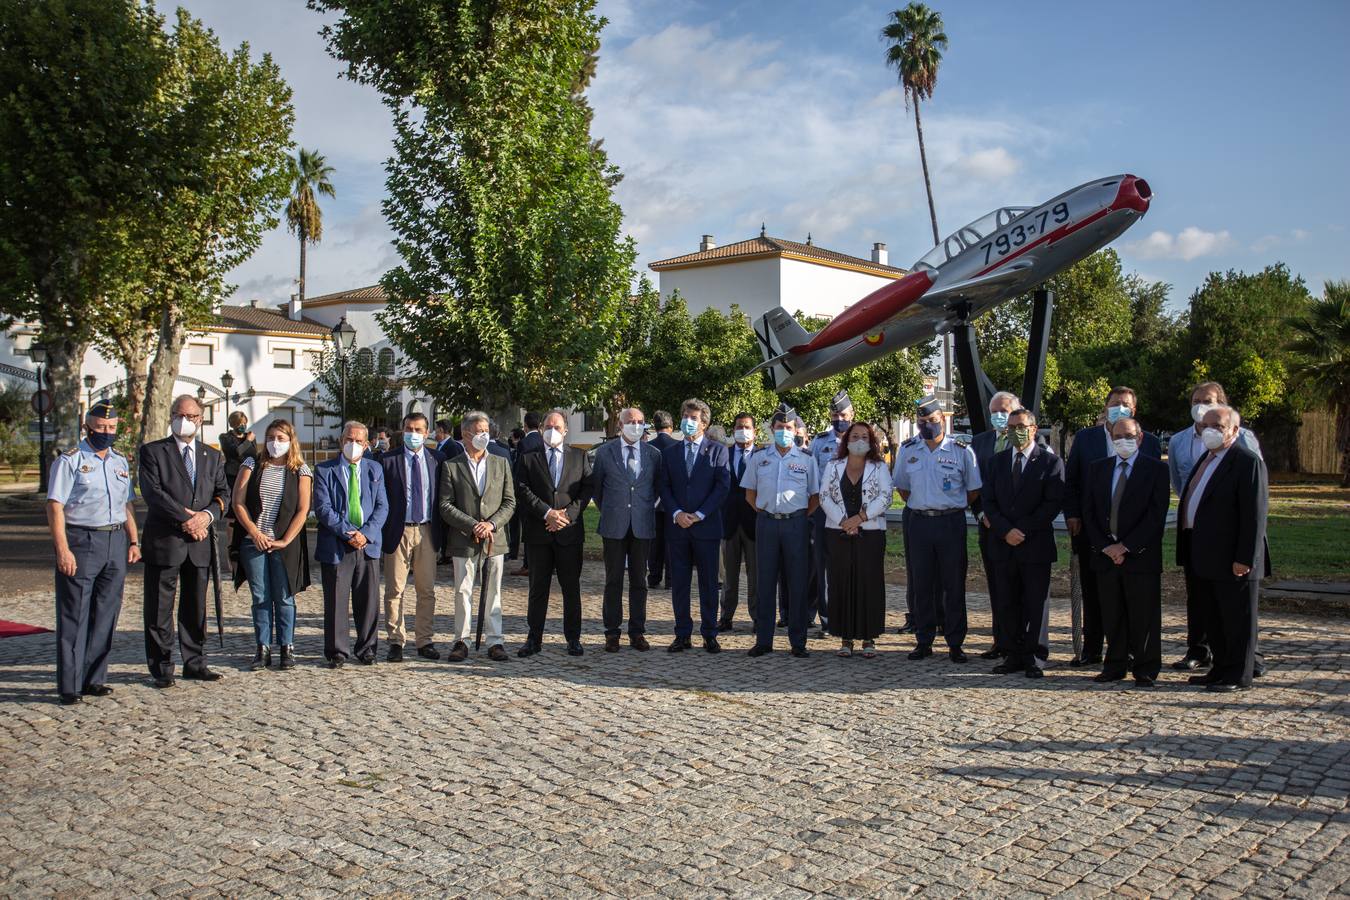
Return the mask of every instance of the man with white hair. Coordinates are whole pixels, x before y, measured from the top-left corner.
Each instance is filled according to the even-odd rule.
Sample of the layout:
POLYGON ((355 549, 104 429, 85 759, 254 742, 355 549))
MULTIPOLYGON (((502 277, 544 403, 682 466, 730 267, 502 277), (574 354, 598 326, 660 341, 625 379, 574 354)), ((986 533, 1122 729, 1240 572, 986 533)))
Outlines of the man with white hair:
MULTIPOLYGON (((990 476, 990 467, 995 455, 1008 447, 1007 425, 1010 414, 1015 410, 1022 408, 1020 399, 1013 393, 1006 391, 997 391, 990 400, 989 406, 991 429, 976 435, 971 441, 970 448, 974 452, 981 476, 981 483, 988 483, 990 476)), ((1006 656, 1010 648, 1001 648, 998 638, 1000 634, 998 616, 1000 605, 995 597, 998 581, 995 577, 989 549, 990 528, 989 519, 984 514, 982 497, 977 497, 972 507, 973 514, 981 524, 978 533, 978 541, 990 596, 991 624, 993 643, 990 649, 980 654, 982 659, 994 659, 1006 656)))
POLYGON ((1250 689, 1254 670, 1258 599, 1268 554, 1266 531, 1268 488, 1266 467, 1260 457, 1239 443, 1239 419, 1232 407, 1215 404, 1201 417, 1204 456, 1195 464, 1182 491, 1178 509, 1177 561, 1185 570, 1189 605, 1201 612, 1214 663, 1208 674, 1192 676, 1190 680, 1212 692, 1232 692, 1250 689))

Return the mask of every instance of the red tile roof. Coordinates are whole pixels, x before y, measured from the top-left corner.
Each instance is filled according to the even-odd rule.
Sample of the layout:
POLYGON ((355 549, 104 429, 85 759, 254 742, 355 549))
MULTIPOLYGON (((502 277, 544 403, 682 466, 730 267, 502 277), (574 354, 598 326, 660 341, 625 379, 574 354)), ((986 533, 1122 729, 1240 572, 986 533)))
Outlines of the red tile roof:
POLYGON ((227 330, 251 331, 327 338, 332 333, 330 328, 311 319, 291 320, 285 313, 285 307, 222 306, 212 327, 227 330))
POLYGON ((864 270, 893 277, 904 276, 908 270, 829 250, 810 244, 762 235, 751 239, 650 263, 649 267, 656 271, 745 259, 782 257, 786 256, 824 264, 864 270))
POLYGON ((387 297, 381 285, 376 284, 369 286, 322 295, 305 299, 305 305, 363 304, 386 303, 387 297))

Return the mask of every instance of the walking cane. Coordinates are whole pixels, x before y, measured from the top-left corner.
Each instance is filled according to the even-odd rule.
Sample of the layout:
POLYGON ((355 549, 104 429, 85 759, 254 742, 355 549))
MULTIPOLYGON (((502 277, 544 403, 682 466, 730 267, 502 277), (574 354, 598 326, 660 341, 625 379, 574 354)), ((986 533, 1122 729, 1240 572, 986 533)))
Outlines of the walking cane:
POLYGON ((210 574, 214 590, 215 608, 217 622, 219 646, 223 649, 223 628, 222 599, 219 573, 217 544, 214 532, 215 521, 208 528, 208 539, 211 545, 210 556, 210 574))
POLYGON ((488 535, 481 558, 480 569, 481 587, 474 649, 476 653, 480 648, 483 634, 486 597, 488 582, 487 564, 491 556, 494 534, 488 535))
POLYGON ((1071 637, 1074 657, 1078 659, 1082 658, 1083 636, 1083 606, 1084 600, 1082 587, 1081 568, 1079 554, 1071 552, 1070 569, 1071 637))

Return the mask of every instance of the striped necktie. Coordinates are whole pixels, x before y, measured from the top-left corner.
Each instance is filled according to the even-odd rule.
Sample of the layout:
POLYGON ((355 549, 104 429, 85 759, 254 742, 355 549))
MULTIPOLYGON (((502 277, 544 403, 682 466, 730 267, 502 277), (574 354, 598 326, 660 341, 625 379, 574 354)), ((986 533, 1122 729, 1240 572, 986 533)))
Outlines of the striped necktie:
POLYGON ((183 449, 183 459, 190 482, 195 489, 196 478, 195 463, 193 456, 193 449, 192 445, 185 445, 183 449))

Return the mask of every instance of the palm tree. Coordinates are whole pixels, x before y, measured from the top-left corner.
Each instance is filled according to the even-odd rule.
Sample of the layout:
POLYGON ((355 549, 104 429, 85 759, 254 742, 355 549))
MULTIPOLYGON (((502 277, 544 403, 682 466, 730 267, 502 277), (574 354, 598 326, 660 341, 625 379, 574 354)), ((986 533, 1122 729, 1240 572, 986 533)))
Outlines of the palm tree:
POLYGON ((936 83, 937 71, 948 43, 941 15, 918 2, 912 2, 906 8, 890 12, 890 22, 881 30, 881 37, 889 43, 886 52, 886 64, 895 68, 904 91, 906 106, 913 103, 919 147, 935 246, 940 240, 925 149, 920 112, 920 99, 931 99, 936 83))
POLYGON ((1292 356, 1290 368, 1295 379, 1325 401, 1336 413, 1336 444, 1341 457, 1342 487, 1350 487, 1350 281, 1342 280, 1325 284, 1323 298, 1313 301, 1305 313, 1287 321, 1295 334, 1289 345, 1292 356))
POLYGON ((299 237, 300 247, 298 293, 302 303, 305 295, 306 261, 306 244, 319 242, 322 236, 322 216, 316 198, 317 193, 334 199, 335 191, 329 178, 336 170, 327 165, 325 157, 317 152, 301 148, 290 164, 290 175, 292 182, 292 194, 286 209, 287 228, 299 237))

